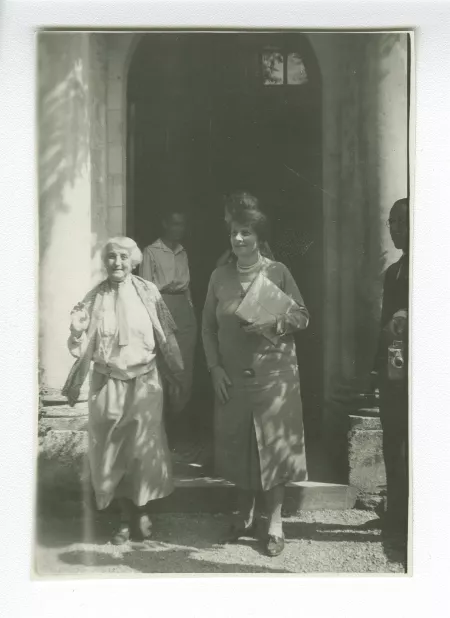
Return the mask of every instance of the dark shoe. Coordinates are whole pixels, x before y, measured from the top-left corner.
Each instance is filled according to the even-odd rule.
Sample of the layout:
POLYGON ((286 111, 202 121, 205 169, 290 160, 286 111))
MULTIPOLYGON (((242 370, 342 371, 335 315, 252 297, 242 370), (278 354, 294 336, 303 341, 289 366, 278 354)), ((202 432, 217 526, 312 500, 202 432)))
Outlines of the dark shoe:
POLYGON ((253 522, 250 526, 246 527, 241 525, 233 524, 230 527, 220 540, 220 544, 229 544, 237 542, 240 538, 245 537, 256 537, 257 527, 256 522, 253 522))
POLYGON ((130 538, 130 525, 126 522, 122 522, 119 527, 119 528, 112 538, 111 541, 113 545, 121 545, 127 542, 130 538))
POLYGON ((152 534, 152 522, 148 514, 144 513, 138 515, 136 524, 136 528, 138 536, 143 540, 147 540, 151 538, 152 534))
POLYGON ((275 557, 281 554, 284 549, 284 537, 280 537, 272 535, 269 535, 267 540, 266 549, 267 555, 271 557, 275 557))

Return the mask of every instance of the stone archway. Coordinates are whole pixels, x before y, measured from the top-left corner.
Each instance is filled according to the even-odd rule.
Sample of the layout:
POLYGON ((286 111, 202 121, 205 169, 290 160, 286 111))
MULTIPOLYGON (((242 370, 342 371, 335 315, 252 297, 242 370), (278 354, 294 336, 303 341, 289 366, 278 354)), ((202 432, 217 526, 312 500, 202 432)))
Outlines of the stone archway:
MULTIPOLYGON (((407 100, 407 35, 400 33, 364 35, 354 33, 309 33, 304 35, 308 38, 317 59, 323 83, 322 108, 322 143, 323 157, 322 180, 318 190, 322 193, 323 215, 323 307, 323 370, 323 392, 325 400, 332 399, 336 386, 364 375, 370 366, 378 320, 383 269, 397 256, 391 245, 385 223, 391 203, 407 194, 407 145, 408 141, 407 100)), ((126 169, 126 89, 128 68, 135 50, 144 34, 140 33, 116 33, 108 35, 107 131, 108 135, 108 234, 125 233, 127 220, 126 169)), ((325 425, 329 424, 329 405, 325 402, 325 425)))
POLYGON ((107 64, 107 96, 106 100, 107 116, 107 162, 108 230, 110 235, 126 233, 126 144, 127 128, 126 97, 128 70, 134 52, 143 34, 138 32, 132 33, 116 33, 108 35, 107 64))
MULTIPOLYGON (((127 210, 127 166, 126 162, 127 140, 127 106, 126 99, 128 71, 133 55, 145 33, 140 31, 131 33, 112 33, 108 35, 107 56, 107 188, 108 207, 107 226, 109 235, 125 233, 130 214, 127 210)), ((324 246, 324 262, 325 276, 330 278, 324 285, 324 291, 331 301, 337 295, 336 284, 332 277, 333 265, 337 248, 336 225, 337 214, 336 185, 339 165, 338 114, 340 95, 343 85, 339 80, 341 54, 337 48, 338 40, 330 34, 318 35, 306 34, 317 60, 323 83, 322 123, 323 170, 322 174, 323 192, 324 234, 327 240, 324 246), (332 266, 328 270, 326 264, 332 266)), ((325 315, 324 325, 329 353, 325 354, 324 365, 327 374, 324 379, 325 386, 334 372, 334 365, 338 362, 337 351, 339 344, 334 334, 334 330, 325 315)))
MULTIPOLYGON (((128 74, 127 180, 127 231, 142 247, 156 239, 159 225, 158 211, 167 199, 185 199, 191 202, 192 215, 191 238, 186 240, 191 269, 192 295, 200 314, 208 281, 220 252, 228 246, 218 202, 223 192, 243 187, 257 194, 269 212, 272 225, 271 245, 276 258, 287 265, 298 282, 313 317, 308 332, 299 336, 299 362, 304 384, 303 392, 307 438, 311 444, 320 437, 323 385, 322 298, 323 290, 322 201, 321 76, 314 53, 307 38, 301 33, 165 33, 146 34, 135 47, 128 74), (264 82, 264 53, 284 70, 284 74, 275 78, 276 85, 264 82), (208 239, 197 232, 199 222, 209 230, 208 239), (293 65, 301 68, 296 74, 291 71, 293 65), (200 257, 197 246, 203 247, 200 257)), ((209 390, 203 380, 197 390, 203 394, 209 390)), ((204 354, 200 351, 196 366, 202 367, 204 354)))

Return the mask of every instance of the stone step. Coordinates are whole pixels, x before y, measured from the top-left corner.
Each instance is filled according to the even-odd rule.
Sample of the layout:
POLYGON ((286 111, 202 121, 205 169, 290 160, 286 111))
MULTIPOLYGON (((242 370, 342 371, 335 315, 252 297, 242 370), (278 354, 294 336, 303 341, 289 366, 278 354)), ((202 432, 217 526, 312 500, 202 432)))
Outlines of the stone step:
MULTIPOLYGON (((235 509, 237 492, 234 484, 219 478, 201 475, 201 466, 190 465, 180 461, 174 461, 175 492, 161 503, 155 502, 154 507, 155 511, 168 512, 201 512, 227 512, 235 509)), ((287 513, 293 514, 299 511, 324 509, 333 510, 342 510, 354 508, 357 495, 357 489, 345 485, 312 481, 292 482, 287 485, 284 509, 287 513)))
MULTIPOLYGON (((155 502, 153 509, 156 512, 228 512, 236 509, 236 488, 233 484, 221 479, 205 477, 187 478, 175 477, 176 492, 159 504, 155 502)), ((291 483, 287 485, 284 507, 285 514, 293 515, 300 511, 313 510, 344 510, 353 508, 356 502, 357 492, 354 488, 344 485, 308 481, 291 483)))
MULTIPOLYGON (((38 511, 66 511, 74 514, 85 508, 93 508, 93 496, 90 488, 87 455, 87 447, 86 416, 82 414, 71 418, 59 417, 59 413, 54 409, 55 416, 48 416, 40 421, 41 436, 39 442, 38 473, 38 511)), ((183 457, 174 453, 173 462, 175 490, 172 495, 151 505, 154 512, 229 512, 236 509, 236 486, 222 479, 211 477, 201 465, 187 462, 183 457)), ((299 511, 324 509, 341 510, 353 508, 357 497, 357 490, 346 485, 309 481, 289 484, 286 491, 285 512, 294 514, 299 511)))
MULTIPOLYGON (((231 513, 237 509, 237 489, 235 485, 223 479, 197 475, 194 470, 187 474, 179 469, 186 466, 174 463, 174 477, 175 491, 165 499, 155 501, 150 504, 150 511, 157 513, 203 512, 208 513, 231 513)), ((291 482, 287 486, 283 511, 285 516, 294 515, 301 511, 325 510, 344 510, 354 508, 357 496, 357 489, 346 485, 308 481, 302 482, 291 482)), ((48 482, 40 485, 38 495, 38 512, 55 511, 64 511, 74 515, 85 509, 95 510, 93 494, 88 482, 81 481, 76 491, 72 483, 72 491, 68 495, 64 487, 50 488, 48 482)))
MULTIPOLYGON (((161 500, 154 501, 149 504, 149 512, 160 513, 231 513, 237 509, 237 492, 235 486, 219 479, 209 479, 199 478, 191 479, 187 483, 185 479, 175 479, 175 491, 168 497, 161 500)), ((311 482, 290 483, 287 488, 283 511, 284 516, 293 516, 303 511, 328 510, 345 510, 354 508, 358 491, 350 486, 311 482)), ((38 513, 63 513, 75 516, 87 509, 95 510, 93 497, 90 493, 86 492, 83 499, 81 492, 78 496, 72 494, 69 498, 60 492, 50 494, 41 487, 39 493, 38 513)))

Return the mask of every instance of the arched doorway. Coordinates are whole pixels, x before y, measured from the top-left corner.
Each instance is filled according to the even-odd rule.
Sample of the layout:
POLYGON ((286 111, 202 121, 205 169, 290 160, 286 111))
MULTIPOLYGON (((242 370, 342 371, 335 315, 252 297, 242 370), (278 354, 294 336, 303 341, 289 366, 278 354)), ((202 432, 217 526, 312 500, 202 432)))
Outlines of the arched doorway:
MULTIPOLYGON (((127 91, 127 231, 143 248, 159 235, 159 212, 169 202, 178 201, 189 207, 191 214, 189 235, 185 242, 190 262, 193 298, 200 316, 209 277, 219 256, 228 245, 219 198, 225 191, 245 188, 260 197, 272 221, 271 245, 277 259, 287 264, 296 279, 311 313, 310 329, 298 337, 299 363, 302 377, 308 452, 320 436, 323 386, 322 331, 323 251, 321 183, 322 170, 321 103, 321 80, 316 60, 305 35, 285 33, 164 33, 144 34, 135 51, 129 68, 127 91)), ((212 418, 210 385, 199 344, 197 368, 197 401, 191 422, 196 431, 210 431, 212 418)))

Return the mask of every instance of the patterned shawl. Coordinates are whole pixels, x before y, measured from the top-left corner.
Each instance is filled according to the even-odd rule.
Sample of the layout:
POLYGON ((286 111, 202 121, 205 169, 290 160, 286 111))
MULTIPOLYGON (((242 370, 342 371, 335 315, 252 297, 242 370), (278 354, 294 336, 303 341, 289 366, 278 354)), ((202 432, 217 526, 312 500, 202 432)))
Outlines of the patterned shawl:
MULTIPOLYGON (((131 275, 132 282, 149 315, 155 333, 156 353, 158 367, 165 379, 175 386, 182 385, 183 364, 181 354, 175 337, 176 325, 158 290, 155 285, 139 277, 131 275)), ((109 288, 108 280, 105 280, 88 293, 83 302, 90 317, 90 321, 86 334, 87 343, 80 357, 76 360, 62 389, 62 395, 66 396, 70 405, 74 406, 78 399, 82 387, 88 374, 95 349, 97 331, 102 315, 103 297, 109 288)))

